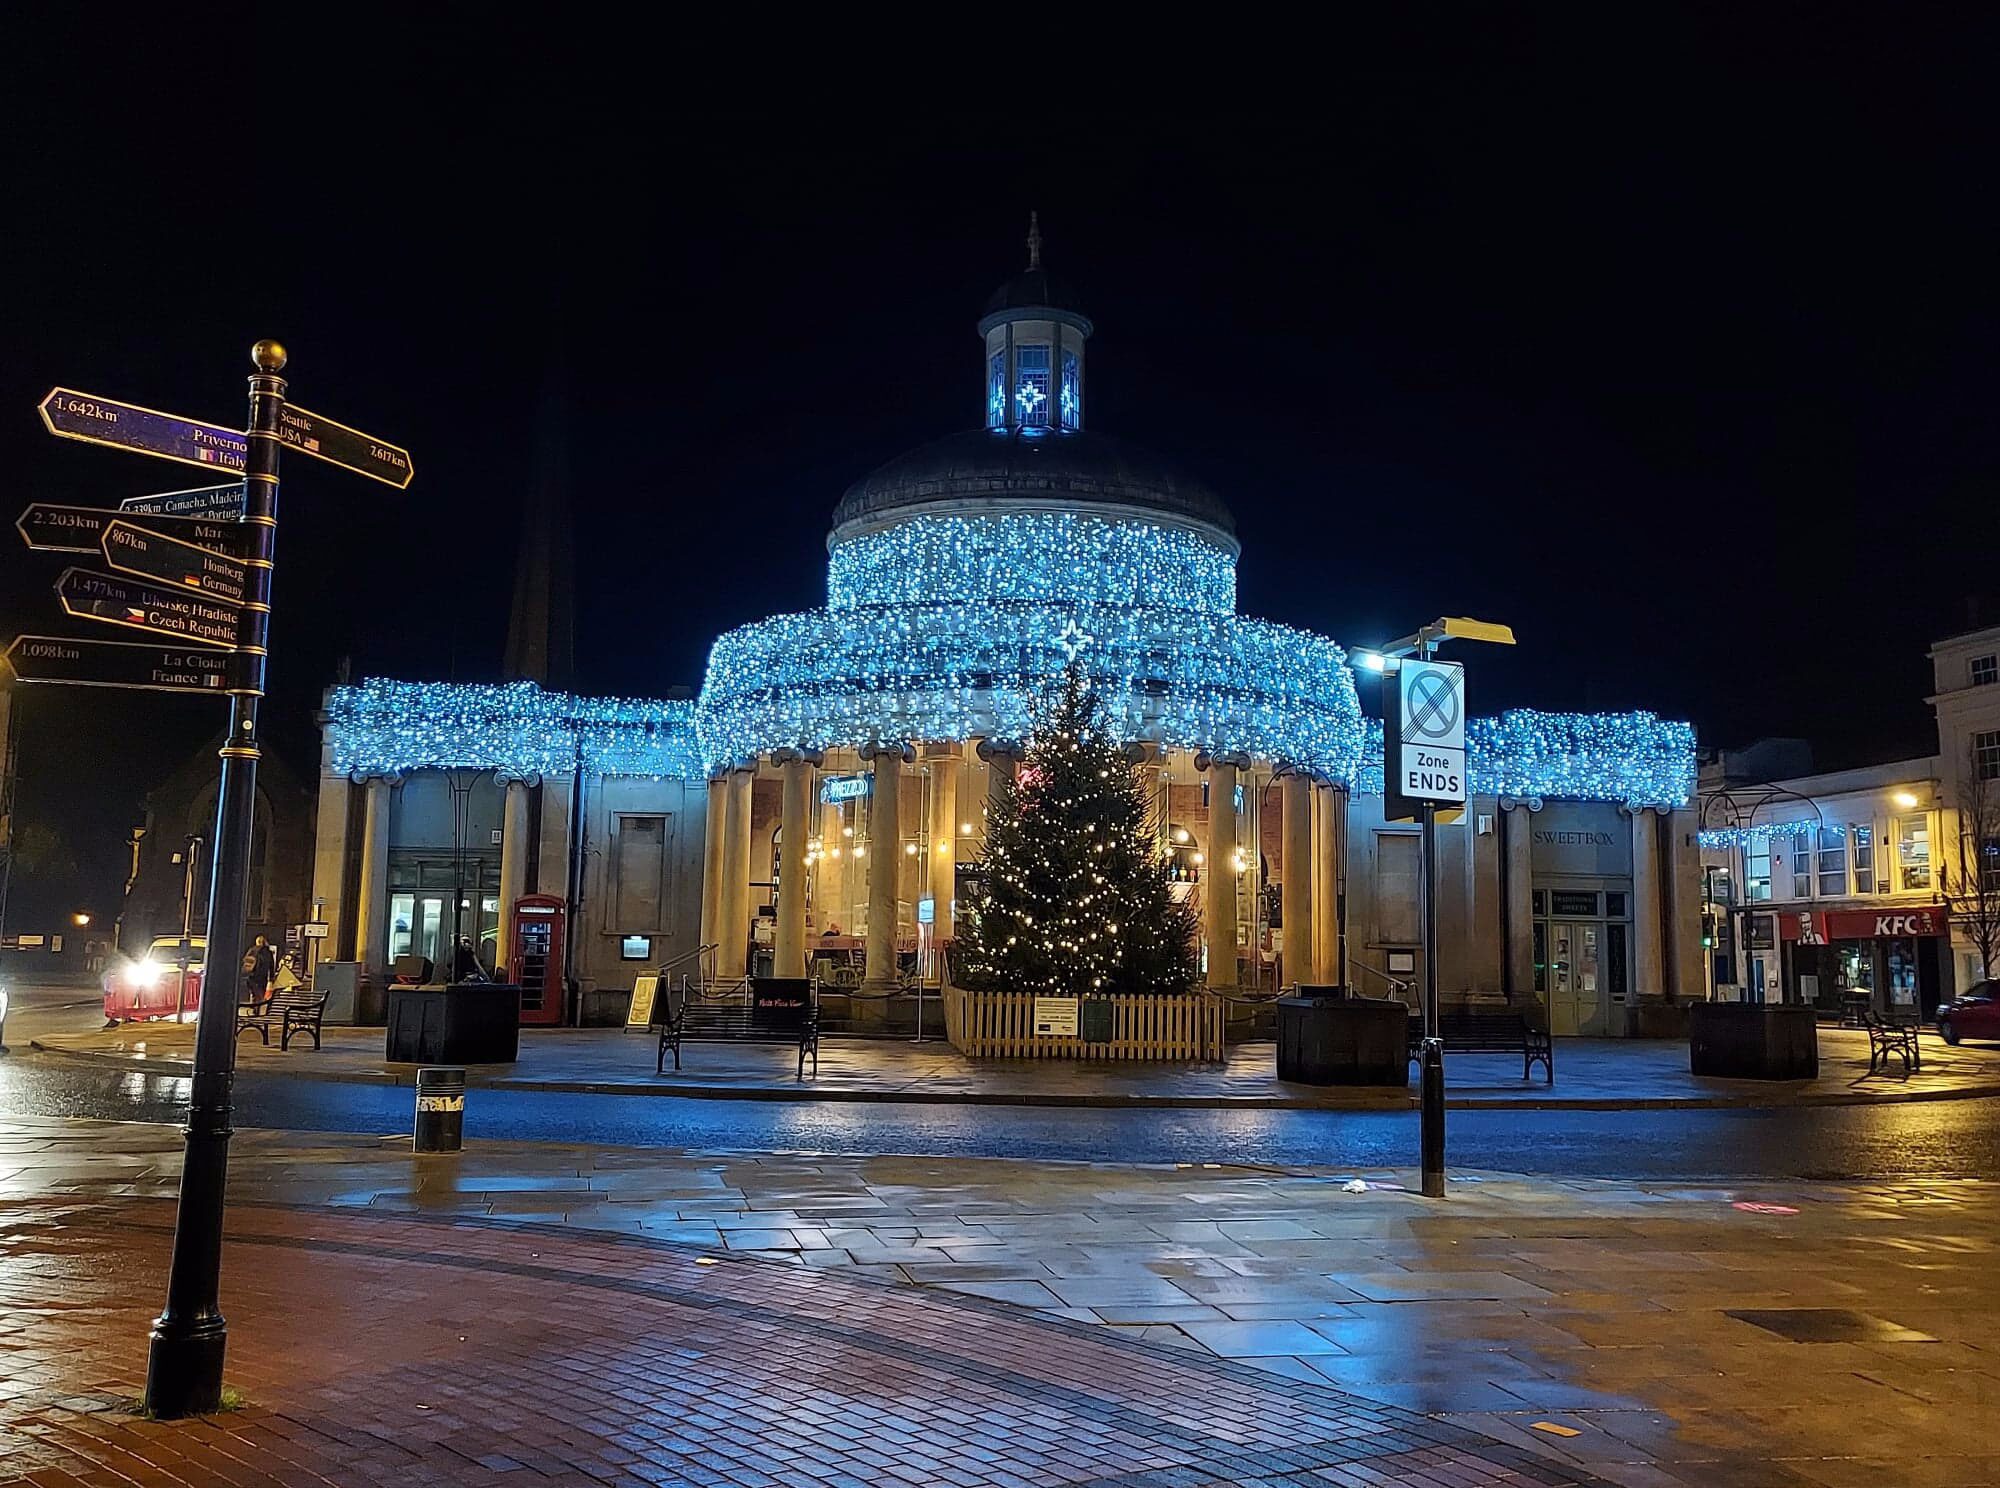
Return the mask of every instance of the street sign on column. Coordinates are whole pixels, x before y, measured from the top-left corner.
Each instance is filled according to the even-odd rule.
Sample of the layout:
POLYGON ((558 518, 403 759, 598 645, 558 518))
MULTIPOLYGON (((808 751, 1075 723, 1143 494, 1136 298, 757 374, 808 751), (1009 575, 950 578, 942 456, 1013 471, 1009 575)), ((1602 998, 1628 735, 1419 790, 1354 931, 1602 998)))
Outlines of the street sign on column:
POLYGON ((1420 802, 1462 805, 1466 799, 1464 666, 1457 664, 1405 657, 1396 671, 1393 695, 1384 710, 1384 762, 1385 816, 1389 821, 1415 818, 1420 802))
POLYGON ((60 387, 53 389, 37 407, 47 428, 55 436, 121 448, 196 465, 243 471, 247 456, 247 438, 242 432, 60 387))
POLYGON ((409 452, 370 435, 288 402, 281 411, 279 432, 286 447, 296 449, 353 472, 405 490, 414 478, 409 452))
POLYGON ((236 646, 241 612, 236 606, 198 595, 73 567, 63 573, 54 588, 67 615, 177 638, 185 642, 227 648, 236 646))
POLYGON ((17 637, 4 655, 20 683, 49 683, 177 692, 223 693, 229 687, 228 670, 233 660, 231 653, 194 647, 127 643, 27 635, 17 637))
POLYGON ((240 482, 229 485, 158 493, 124 498, 119 502, 119 509, 128 513, 228 521, 240 519, 245 497, 245 484, 240 482))
POLYGON ((115 519, 105 527, 100 540, 103 558, 114 570, 175 585, 235 603, 244 600, 248 581, 248 565, 236 556, 159 533, 133 522, 115 519))
POLYGON ((113 522, 140 520, 147 530, 226 553, 235 553, 243 539, 244 527, 234 519, 225 521, 185 516, 149 516, 94 507, 33 502, 15 524, 32 550, 97 554, 101 550, 103 533, 113 522))

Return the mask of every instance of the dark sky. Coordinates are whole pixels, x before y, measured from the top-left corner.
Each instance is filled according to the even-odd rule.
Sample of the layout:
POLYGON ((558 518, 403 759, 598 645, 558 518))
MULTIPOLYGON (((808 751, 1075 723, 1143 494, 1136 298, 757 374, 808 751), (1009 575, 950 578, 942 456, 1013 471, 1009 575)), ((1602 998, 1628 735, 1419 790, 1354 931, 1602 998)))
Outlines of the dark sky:
MULTIPOLYGON (((1406 34, 1325 43, 1299 80, 1074 61, 1044 89, 992 39, 852 71, 834 59, 796 84, 753 43, 579 28, 610 13, 538 11, 532 28, 492 6, 206 11, 141 37, 88 6, 15 17, 0 93, 7 139, 0 459, 17 497, 94 501, 200 483, 197 471, 47 438, 33 405, 56 382, 216 421, 240 420, 248 343, 273 334, 290 346, 293 397, 410 448, 418 480, 403 494, 295 458, 286 465, 272 661, 274 727, 309 745, 311 708, 344 654, 358 674, 489 679, 498 670, 535 395, 558 322, 575 378, 580 670, 587 689, 645 694, 696 684, 718 630, 823 598, 825 518, 846 484, 903 448, 977 421, 982 389, 973 322, 992 287, 1020 267, 1027 211, 1041 211, 1049 265, 1078 286, 1099 328, 1090 355, 1091 425, 1178 457, 1232 504, 1243 540, 1242 609, 1363 644, 1449 611, 1513 622, 1519 651, 1472 653, 1474 707, 1655 708, 1721 744, 1777 732, 1811 737, 1829 764, 1928 748, 1924 646, 1993 596, 2000 529, 2000 242, 1996 242, 1995 21, 1949 11, 1764 4, 1579 21, 1556 10, 1439 9, 1406 34)), ((209 702, 45 690, 27 699, 20 815, 70 824, 91 858, 115 846, 141 792, 222 722, 209 702)), ((63 629, 48 589, 63 560, 0 546, 0 631, 63 629)))

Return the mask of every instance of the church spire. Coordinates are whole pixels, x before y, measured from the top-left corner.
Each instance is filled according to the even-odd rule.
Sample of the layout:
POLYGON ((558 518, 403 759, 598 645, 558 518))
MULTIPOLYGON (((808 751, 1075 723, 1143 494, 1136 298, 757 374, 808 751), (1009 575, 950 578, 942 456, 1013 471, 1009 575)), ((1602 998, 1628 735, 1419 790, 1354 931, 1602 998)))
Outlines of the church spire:
POLYGON ((574 686, 574 563, 570 489, 570 396, 565 333, 558 306, 548 362, 533 419, 529 488, 526 494, 503 673, 508 680, 526 679, 552 690, 567 690, 574 686))
POLYGON ((1038 211, 1030 210, 1030 227, 1026 242, 1029 256, 1028 267, 1029 271, 1035 271, 1041 268, 1042 237, 1039 228, 1038 211))

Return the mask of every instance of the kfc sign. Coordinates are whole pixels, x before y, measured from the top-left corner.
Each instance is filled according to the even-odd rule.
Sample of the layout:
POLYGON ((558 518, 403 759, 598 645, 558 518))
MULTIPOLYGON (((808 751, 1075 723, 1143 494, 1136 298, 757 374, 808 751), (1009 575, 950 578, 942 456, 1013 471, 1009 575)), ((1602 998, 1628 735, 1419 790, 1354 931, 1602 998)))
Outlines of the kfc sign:
POLYGON ((1947 933, 1947 910, 1941 906, 1924 906, 1906 909, 1851 910, 1783 912, 1778 916, 1782 938, 1802 944, 1823 944, 1830 941, 1885 938, 1940 937, 1947 933))

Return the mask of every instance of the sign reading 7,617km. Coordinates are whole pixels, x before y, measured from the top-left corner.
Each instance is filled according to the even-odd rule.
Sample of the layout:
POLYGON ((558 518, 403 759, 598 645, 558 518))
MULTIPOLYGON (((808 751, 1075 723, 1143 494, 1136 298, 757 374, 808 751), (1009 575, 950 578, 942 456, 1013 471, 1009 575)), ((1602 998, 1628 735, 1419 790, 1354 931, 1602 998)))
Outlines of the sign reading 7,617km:
POLYGON ((413 469, 408 451, 289 402, 280 411, 279 434, 287 448, 296 449, 349 470, 404 490, 413 481, 413 469))

